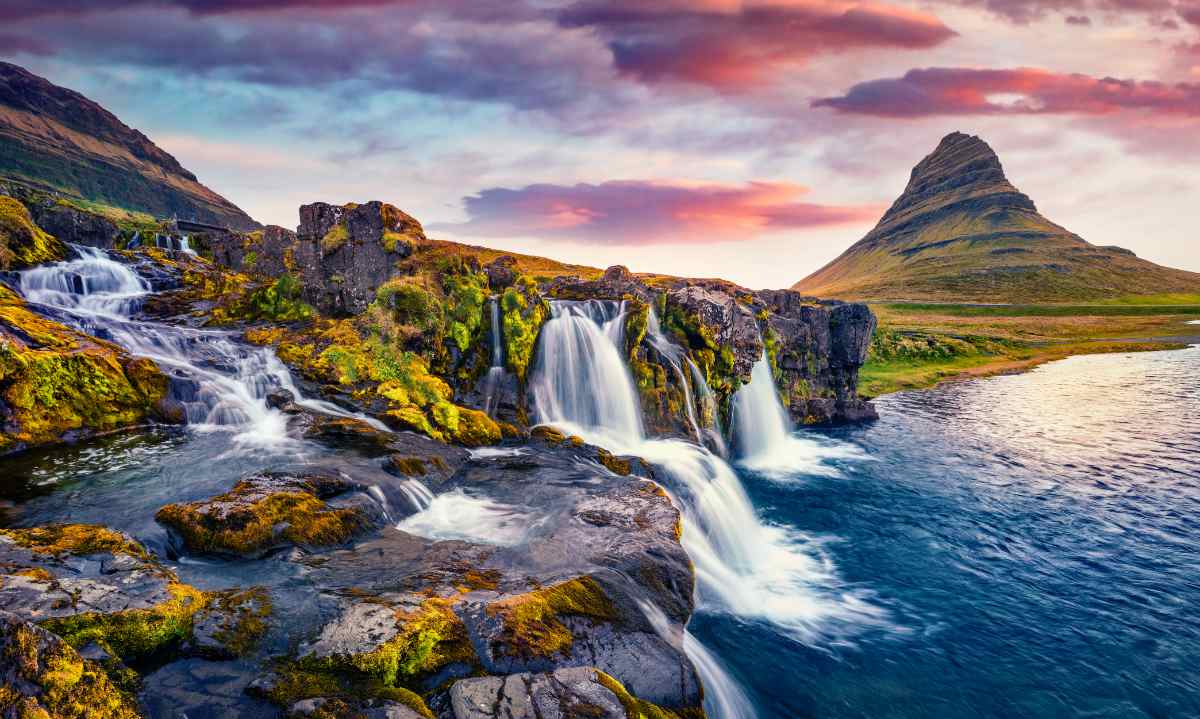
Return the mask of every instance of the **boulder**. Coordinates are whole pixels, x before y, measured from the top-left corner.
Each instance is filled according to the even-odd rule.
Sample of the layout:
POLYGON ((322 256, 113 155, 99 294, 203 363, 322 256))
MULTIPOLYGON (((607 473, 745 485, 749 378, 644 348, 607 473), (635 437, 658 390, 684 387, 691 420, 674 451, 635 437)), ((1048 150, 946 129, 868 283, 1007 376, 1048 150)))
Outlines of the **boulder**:
POLYGON ((83 211, 55 202, 31 204, 31 215, 38 226, 62 242, 104 249, 113 249, 121 233, 115 223, 100 215, 83 211))
POLYGON ((155 517, 188 552, 254 558, 287 546, 316 547, 341 544, 383 521, 382 509, 363 493, 364 486, 335 471, 256 472, 240 480, 230 491, 203 501, 163 506, 155 517))
MULTIPOLYGON (((459 680, 450 689, 451 704, 455 719, 541 719, 545 717, 593 717, 597 719, 635 719, 641 716, 654 716, 643 709, 611 678, 590 667, 569 667, 545 673, 532 674, 526 673, 459 680)), ((660 716, 668 716, 660 710, 660 716)))

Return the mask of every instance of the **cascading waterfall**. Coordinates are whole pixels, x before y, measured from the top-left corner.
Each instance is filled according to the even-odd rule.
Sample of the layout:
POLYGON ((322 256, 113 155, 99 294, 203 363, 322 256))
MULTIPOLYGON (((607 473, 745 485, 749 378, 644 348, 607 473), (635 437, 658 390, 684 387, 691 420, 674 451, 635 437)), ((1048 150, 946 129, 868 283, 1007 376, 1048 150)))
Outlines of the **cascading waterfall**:
POLYGON ((737 443, 738 464, 746 469, 771 478, 793 477, 797 474, 813 474, 837 476, 837 470, 827 463, 833 459, 867 459, 852 445, 821 443, 814 439, 797 437, 793 432, 793 427, 777 391, 766 350, 752 369, 751 382, 738 390, 734 397, 733 420, 733 432, 737 443))
POLYGON ((490 416, 494 416, 496 411, 503 382, 507 374, 504 364, 504 355, 501 330, 501 316, 497 297, 492 297, 489 301, 491 328, 491 341, 490 366, 483 384, 484 395, 483 410, 490 416))
MULTIPOLYGON (((188 423, 202 429, 226 429, 235 431, 238 442, 260 445, 276 444, 286 439, 287 420, 282 413, 267 406, 265 396, 274 389, 288 389, 296 398, 297 404, 324 413, 347 417, 354 416, 327 402, 303 398, 287 368, 270 349, 248 347, 234 341, 229 333, 189 328, 131 319, 151 290, 149 284, 128 267, 96 248, 73 246, 75 258, 27 270, 20 275, 20 290, 27 300, 59 312, 55 314, 82 331, 116 343, 136 355, 148 357, 176 379, 171 385, 176 397, 185 407, 188 423)), ((377 428, 384 429, 383 424, 370 420, 377 428)))
MULTIPOLYGON (((537 418, 618 453, 640 456, 662 469, 671 481, 667 489, 685 519, 682 541, 696 567, 698 603, 702 609, 773 621, 804 641, 814 640, 831 623, 882 622, 882 613, 853 592, 841 590, 831 562, 815 541, 787 528, 768 526, 760 521, 735 472, 721 457, 694 443, 673 439, 649 439, 644 436, 636 392, 620 351, 623 308, 615 303, 583 303, 555 302, 551 318, 542 330, 537 361, 531 384, 537 418)), ((714 717, 754 716, 748 705, 734 710, 711 706, 714 717)), ((693 646, 692 660, 699 668, 710 656, 693 646)))

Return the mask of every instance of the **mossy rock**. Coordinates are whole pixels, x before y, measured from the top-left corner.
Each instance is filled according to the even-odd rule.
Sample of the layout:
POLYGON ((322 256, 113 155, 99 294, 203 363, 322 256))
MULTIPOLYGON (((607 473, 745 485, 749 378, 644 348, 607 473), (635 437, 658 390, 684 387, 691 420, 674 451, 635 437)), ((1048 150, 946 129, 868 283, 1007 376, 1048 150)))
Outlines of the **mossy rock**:
POLYGON ((285 546, 319 547, 341 544, 370 527, 371 520, 360 507, 329 507, 324 499, 356 489, 355 485, 337 476, 317 473, 261 473, 241 480, 230 491, 204 501, 163 506, 156 515, 156 519, 181 538, 187 550, 195 553, 255 557, 285 546))
POLYGON ((561 619, 568 616, 578 617, 600 622, 617 620, 617 610, 600 585, 591 576, 581 576, 558 584, 502 599, 487 606, 486 614, 500 618, 502 625, 501 633, 493 640, 493 648, 500 654, 520 658, 551 657, 567 654, 574 642, 574 635, 561 619))
POLYGON ((16 270, 42 263, 63 260, 67 255, 67 247, 57 239, 41 230, 33 221, 27 208, 19 201, 10 197, 0 196, 0 270, 16 270))
POLYGON ((136 699, 118 687, 98 663, 85 659, 72 647, 54 634, 5 611, 0 611, 0 715, 29 719, 135 719, 141 716, 136 699))

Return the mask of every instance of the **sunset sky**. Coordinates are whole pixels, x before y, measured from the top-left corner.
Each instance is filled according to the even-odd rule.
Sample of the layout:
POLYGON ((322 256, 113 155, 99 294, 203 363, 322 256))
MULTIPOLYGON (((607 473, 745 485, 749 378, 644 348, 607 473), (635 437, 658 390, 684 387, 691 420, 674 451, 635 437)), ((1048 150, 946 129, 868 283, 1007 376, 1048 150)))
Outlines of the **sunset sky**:
POLYGON ((622 262, 636 271, 726 277, 755 288, 789 286, 860 238, 902 189, 912 166, 953 129, 980 135, 998 151, 1012 182, 1032 197, 1046 216, 1096 244, 1119 244, 1157 262, 1200 272, 1200 0, 941 0, 934 2, 809 2, 802 0, 349 0, 5 0, 0 6, 0 56, 96 100, 170 152, 205 183, 263 222, 295 227, 302 202, 387 200, 421 219, 430 235, 602 266, 622 262))

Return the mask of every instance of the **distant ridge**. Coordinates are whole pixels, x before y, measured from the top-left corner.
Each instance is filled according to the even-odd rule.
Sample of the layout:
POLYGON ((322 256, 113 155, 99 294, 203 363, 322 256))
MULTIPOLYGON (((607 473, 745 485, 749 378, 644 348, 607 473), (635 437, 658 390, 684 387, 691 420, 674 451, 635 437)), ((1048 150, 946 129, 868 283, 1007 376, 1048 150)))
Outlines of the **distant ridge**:
POLYGON ((254 229, 258 225, 237 206, 198 182, 196 176, 138 131, 127 126, 107 110, 77 92, 54 85, 16 65, 0 62, 0 176, 42 189, 49 189, 82 199, 164 217, 176 217, 243 230, 254 229))
POLYGON ((1164 267, 1141 259, 1123 248, 1095 246, 1040 215, 1033 201, 1008 182, 997 154, 979 137, 957 132, 945 136, 936 149, 915 166, 907 187, 871 232, 830 263, 792 287, 813 295, 849 299, 959 301, 1015 303, 1104 300, 1123 296, 1168 293, 1200 293, 1200 274, 1164 267))

